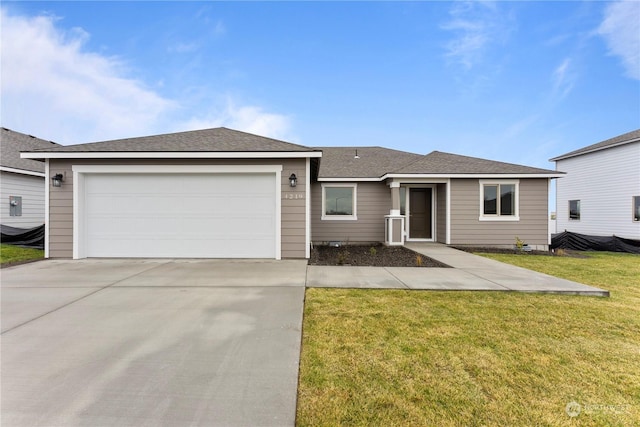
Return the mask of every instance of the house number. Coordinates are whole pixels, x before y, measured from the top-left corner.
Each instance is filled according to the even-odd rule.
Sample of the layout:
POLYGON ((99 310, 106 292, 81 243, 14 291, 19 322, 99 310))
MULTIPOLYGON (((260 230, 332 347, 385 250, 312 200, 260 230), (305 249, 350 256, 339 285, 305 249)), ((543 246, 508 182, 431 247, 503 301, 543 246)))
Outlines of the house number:
POLYGON ((304 194, 300 193, 285 193, 283 198, 286 199, 292 200, 299 199, 304 199, 304 194))

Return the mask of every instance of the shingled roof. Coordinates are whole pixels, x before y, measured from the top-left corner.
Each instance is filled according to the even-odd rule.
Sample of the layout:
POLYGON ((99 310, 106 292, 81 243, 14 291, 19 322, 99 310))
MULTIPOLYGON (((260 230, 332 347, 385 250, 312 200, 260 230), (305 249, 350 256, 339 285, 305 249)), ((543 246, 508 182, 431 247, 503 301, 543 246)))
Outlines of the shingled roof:
POLYGON ((595 144, 590 145, 550 159, 550 161, 557 161, 605 149, 630 143, 640 141, 640 129, 638 129, 595 144))
POLYGON ((303 152, 314 151, 312 148, 226 128, 225 127, 140 137, 63 146, 45 150, 33 150, 58 153, 143 152, 303 152))
POLYGON ((29 159, 23 159, 19 156, 21 151, 28 151, 40 149, 51 149, 59 146, 58 144, 29 135, 14 131, 3 127, 0 132, 0 167, 39 173, 44 174, 45 166, 43 162, 29 159))
POLYGON ((453 154, 436 151, 423 155, 377 147, 321 147, 323 154, 320 164, 318 175, 318 179, 332 179, 341 178, 345 179, 380 178, 386 175, 456 175, 463 174, 486 175, 520 175, 549 174, 558 175, 556 171, 453 154), (357 150, 358 158, 354 158, 357 150))
POLYGON ((318 174, 319 178, 379 178, 387 173, 422 157, 422 155, 380 147, 318 147, 323 152, 318 174), (355 158, 357 152, 358 158, 355 158))
POLYGON ((434 151, 417 160, 398 169, 392 172, 394 174, 498 174, 546 174, 551 173, 556 174, 556 171, 490 160, 436 151, 434 151))

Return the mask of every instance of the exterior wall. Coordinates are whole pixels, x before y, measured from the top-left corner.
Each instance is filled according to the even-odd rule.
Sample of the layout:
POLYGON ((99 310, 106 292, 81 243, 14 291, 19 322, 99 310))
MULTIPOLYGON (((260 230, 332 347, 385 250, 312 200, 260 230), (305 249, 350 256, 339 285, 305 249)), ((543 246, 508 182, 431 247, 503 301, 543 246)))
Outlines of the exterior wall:
POLYGON ((519 179, 519 221, 479 221, 480 211, 480 188, 478 179, 451 179, 451 244, 456 245, 489 246, 514 246, 516 236, 531 246, 547 247, 548 243, 548 178, 538 179, 519 179))
POLYGON ((446 184, 437 184, 436 189, 436 213, 435 211, 436 219, 436 241, 442 243, 446 243, 446 219, 447 215, 446 208, 446 184))
POLYGON ((63 173, 65 177, 61 187, 55 188, 50 185, 49 249, 49 256, 53 258, 71 258, 73 254, 73 165, 185 165, 265 165, 282 164, 281 237, 281 258, 305 258, 306 253, 305 236, 305 214, 306 168, 305 159, 267 159, 263 160, 249 159, 231 159, 227 160, 209 159, 185 159, 173 160, 151 159, 125 159, 103 160, 75 159, 64 160, 50 159, 50 174, 63 173), (291 173, 295 173, 299 182, 295 188, 290 187, 288 179, 291 173))
POLYGON ((391 191, 385 183, 377 182, 357 182, 357 220, 322 220, 322 190, 321 183, 312 183, 311 194, 311 202, 312 242, 316 244, 332 241, 339 241, 347 243, 383 242, 385 238, 385 215, 388 215, 391 207, 391 191))
POLYGON ((0 216, 2 224, 18 228, 31 228, 43 225, 45 221, 45 179, 41 177, 2 171, 0 173, 0 216), (22 197, 22 216, 10 216, 9 196, 18 196, 22 197))
POLYGON ((557 180, 556 210, 557 214, 556 232, 569 231, 589 235, 609 236, 614 235, 626 238, 640 240, 640 222, 634 222, 632 215, 632 196, 640 196, 640 141, 555 162, 557 170, 568 173, 566 176, 557 180), (580 220, 569 220, 569 200, 580 200, 580 220))

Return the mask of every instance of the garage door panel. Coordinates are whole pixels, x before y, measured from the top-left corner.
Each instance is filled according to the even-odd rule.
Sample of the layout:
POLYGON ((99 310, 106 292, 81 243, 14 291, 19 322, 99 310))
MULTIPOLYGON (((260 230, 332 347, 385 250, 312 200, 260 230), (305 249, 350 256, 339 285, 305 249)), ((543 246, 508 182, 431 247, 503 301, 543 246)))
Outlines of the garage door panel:
POLYGON ((92 174, 85 177, 85 200, 86 252, 88 257, 161 257, 274 258, 276 249, 276 181, 275 174, 92 174))

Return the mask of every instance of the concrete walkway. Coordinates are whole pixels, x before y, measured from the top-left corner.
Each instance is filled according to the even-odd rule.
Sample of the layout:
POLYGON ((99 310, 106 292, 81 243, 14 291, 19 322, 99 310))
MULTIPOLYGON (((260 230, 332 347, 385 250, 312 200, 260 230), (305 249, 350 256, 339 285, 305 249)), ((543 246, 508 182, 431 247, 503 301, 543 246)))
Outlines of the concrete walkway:
POLYGON ((435 243, 409 243, 406 247, 454 268, 381 267, 307 266, 307 287, 371 288, 403 289, 485 291, 509 291, 597 296, 610 296, 608 291, 514 266, 475 255, 435 243))

